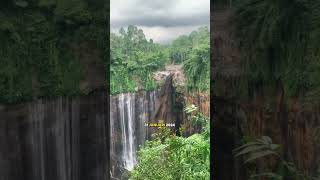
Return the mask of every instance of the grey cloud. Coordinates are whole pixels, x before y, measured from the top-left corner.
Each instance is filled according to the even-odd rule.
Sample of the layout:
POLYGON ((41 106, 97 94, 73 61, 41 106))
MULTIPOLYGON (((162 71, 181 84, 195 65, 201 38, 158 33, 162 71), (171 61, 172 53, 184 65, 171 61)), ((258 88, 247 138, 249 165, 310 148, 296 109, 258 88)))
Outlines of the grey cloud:
MULTIPOLYGON (((121 27, 126 27, 129 25, 134 25, 142 27, 151 29, 154 27, 161 27, 161 32, 163 32, 163 39, 167 39, 172 38, 172 35, 179 33, 176 31, 182 30, 184 26, 187 28, 193 27, 197 27, 205 25, 209 26, 209 22, 210 12, 209 8, 210 0, 142 0, 111 0, 111 29, 115 30, 121 27), (170 34, 170 30, 175 29, 174 33, 170 34)), ((151 34, 150 38, 154 38, 152 35, 156 33, 148 33, 151 34)))
POLYGON ((160 16, 156 17, 148 16, 150 17, 144 16, 132 16, 125 19, 112 22, 112 27, 114 28, 118 28, 123 27, 129 25, 145 26, 149 27, 156 26, 170 27, 181 26, 193 25, 193 26, 197 25, 208 24, 209 20, 208 16, 204 14, 197 16, 173 17, 168 17, 160 16))
POLYGON ((148 7, 154 9, 168 9, 172 7, 176 4, 177 1, 172 0, 168 1, 160 0, 138 0, 137 5, 141 5, 145 7, 148 7))

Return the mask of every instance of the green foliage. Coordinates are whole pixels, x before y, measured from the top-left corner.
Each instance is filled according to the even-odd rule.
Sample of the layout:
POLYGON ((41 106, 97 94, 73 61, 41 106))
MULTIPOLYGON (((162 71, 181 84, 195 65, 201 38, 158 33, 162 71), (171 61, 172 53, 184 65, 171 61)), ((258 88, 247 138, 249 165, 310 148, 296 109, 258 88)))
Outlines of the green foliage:
POLYGON ((246 163, 252 162, 260 158, 261 158, 272 155, 277 156, 279 156, 280 146, 276 144, 273 144, 271 138, 263 135, 261 139, 258 139, 252 142, 249 142, 235 149, 234 152, 236 152, 235 156, 242 156, 246 155, 247 156, 245 162, 246 163))
POLYGON ((184 72, 187 78, 187 90, 192 91, 208 91, 210 83, 210 44, 209 39, 210 35, 209 31, 207 27, 200 27, 197 31, 193 31, 188 35, 184 35, 180 36, 172 42, 169 48, 169 57, 172 63, 181 64, 182 62, 184 72))
MULTIPOLYGON (((189 39, 189 44, 184 45, 183 48, 186 49, 187 54, 183 56, 186 58, 179 60, 183 62, 183 69, 185 74, 187 78, 187 89, 190 91, 209 91, 210 83, 210 53, 209 32, 206 26, 198 29, 198 31, 194 31, 187 37, 181 37, 189 39)), ((178 37, 178 42, 180 41, 178 37)), ((174 40, 173 44, 176 42, 174 40)))
POLYGON ((279 84, 284 87, 285 95, 290 96, 307 95, 311 92, 319 92, 320 88, 319 70, 320 64, 319 60, 320 56, 319 50, 320 46, 318 42, 320 38, 319 32, 320 22, 320 10, 319 12, 320 2, 317 0, 295 0, 291 1, 283 0, 272 0, 268 1, 262 0, 240 0, 237 5, 234 20, 238 34, 241 40, 242 51, 245 55, 245 58, 243 71, 247 78, 243 83, 247 85, 247 89, 252 88, 279 87, 279 84))
POLYGON ((107 34, 105 28, 105 16, 102 16, 106 10, 104 2, 99 8, 94 9, 84 0, 63 1, 59 0, 36 0, 32 1, 16 0, 9 0, 0 2, 0 38, 1 42, 0 47, 0 103, 12 103, 29 100, 35 97, 49 97, 65 95, 73 95, 81 93, 79 87, 80 80, 83 78, 83 68, 78 58, 74 49, 77 45, 86 42, 91 42, 97 47, 87 47, 90 48, 97 48, 100 50, 102 59, 107 34))
POLYGON ((204 91, 209 90, 209 65, 209 32, 207 27, 202 27, 188 35, 183 35, 174 40, 171 45, 162 45, 155 43, 150 38, 149 42, 145 37, 143 31, 135 26, 130 25, 125 31, 122 27, 117 34, 111 32, 111 94, 126 92, 131 92, 137 89, 154 90, 158 85, 153 79, 153 72, 163 69, 165 65, 169 63, 184 64, 184 71, 188 80, 188 88, 191 90, 197 90, 204 91))
POLYGON ((283 153, 280 145, 273 143, 271 138, 263 135, 261 139, 254 139, 250 138, 251 140, 245 143, 239 147, 234 150, 235 157, 244 157, 244 163, 249 164, 253 164, 258 163, 258 160, 265 160, 259 162, 263 162, 263 167, 266 167, 262 171, 266 171, 261 173, 261 171, 256 169, 257 166, 253 166, 249 167, 249 171, 251 171, 250 179, 255 179, 259 178, 264 177, 276 180, 290 179, 295 180, 307 180, 316 179, 318 178, 311 177, 302 172, 292 163, 285 160, 282 155, 283 153), (272 156, 274 161, 275 159, 277 164, 277 169, 272 171, 268 167, 268 158, 271 158, 272 156), (259 171, 259 173, 255 172, 259 171))
POLYGON ((176 63, 179 64, 185 61, 188 57, 189 53, 192 48, 192 42, 188 35, 183 35, 181 36, 180 36, 172 42, 171 46, 169 50, 169 58, 170 58, 172 63, 176 63))
POLYGON ((142 88, 146 90, 150 90, 155 89, 157 85, 152 77, 152 72, 163 68, 167 60, 166 55, 162 51, 163 47, 158 44, 154 44, 152 40, 146 40, 145 36, 142 30, 137 28, 137 27, 130 25, 126 32, 122 27, 118 34, 111 33, 111 73, 111 94, 126 92, 130 92, 135 91, 138 87, 142 88))
MULTIPOLYGON (((151 141, 147 141, 140 149, 138 153, 138 164, 131 173, 130 180, 154 180, 158 179, 171 180, 177 179, 194 180, 192 179, 206 180, 210 180, 210 145, 209 141, 210 135, 209 120, 207 119, 205 127, 201 134, 194 134, 189 137, 180 137, 173 135, 171 130, 165 127, 159 128, 159 131, 153 135, 154 139, 151 141)), ((190 106, 191 107, 185 110, 190 113, 195 113, 198 109, 190 106)))
MULTIPOLYGON (((183 110, 186 112, 187 118, 188 121, 191 122, 193 128, 198 129, 203 129, 206 133, 210 129, 208 121, 209 121, 208 117, 199 112, 198 107, 194 106, 196 105, 190 104, 192 105, 187 105, 187 107, 183 110)), ((208 135, 207 133, 204 134, 208 135)))
POLYGON ((200 134, 195 134, 187 138, 172 136, 167 137, 163 143, 158 139, 151 141, 147 142, 140 150, 138 154, 138 164, 133 171, 130 179, 135 180, 144 179, 142 180, 149 179, 151 180, 156 179, 165 179, 169 180, 176 179, 184 179, 188 180, 199 179, 209 179, 209 157, 210 151, 209 144, 209 140, 204 138, 204 136, 200 134))
POLYGON ((202 44, 202 45, 196 48, 192 49, 191 53, 190 58, 185 61, 183 65, 184 73, 186 74, 187 80, 187 88, 191 91, 195 90, 202 91, 209 91, 210 85, 210 54, 209 45, 207 44, 202 44))

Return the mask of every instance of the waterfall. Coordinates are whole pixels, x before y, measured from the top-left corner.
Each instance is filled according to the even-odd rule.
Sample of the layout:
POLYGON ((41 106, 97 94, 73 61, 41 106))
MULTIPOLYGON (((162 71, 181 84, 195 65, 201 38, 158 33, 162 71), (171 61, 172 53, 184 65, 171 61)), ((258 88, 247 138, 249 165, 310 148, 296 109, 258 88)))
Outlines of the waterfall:
POLYGON ((135 155, 135 145, 136 143, 134 142, 135 138, 134 125, 134 102, 135 98, 134 94, 122 94, 119 96, 119 100, 120 118, 121 128, 123 144, 123 148, 122 157, 124 161, 124 167, 129 170, 132 170, 136 162, 135 155))
POLYGON ((106 117, 107 113, 106 107, 107 97, 103 92, 84 97, 74 98, 67 98, 61 97, 54 100, 36 100, 32 102, 10 106, 0 106, 0 180, 86 180, 90 179, 95 180, 103 180, 107 179, 108 160, 108 148, 106 139, 108 132, 106 117))
POLYGON ((139 148, 139 145, 141 145, 147 140, 149 136, 147 127, 145 127, 145 123, 150 122, 153 113, 155 109, 156 95, 157 95, 156 91, 146 92, 142 92, 135 93, 125 93, 119 94, 110 98, 110 115, 111 137, 111 173, 115 176, 121 174, 119 168, 123 168, 131 171, 137 163, 137 156, 136 154, 139 148))

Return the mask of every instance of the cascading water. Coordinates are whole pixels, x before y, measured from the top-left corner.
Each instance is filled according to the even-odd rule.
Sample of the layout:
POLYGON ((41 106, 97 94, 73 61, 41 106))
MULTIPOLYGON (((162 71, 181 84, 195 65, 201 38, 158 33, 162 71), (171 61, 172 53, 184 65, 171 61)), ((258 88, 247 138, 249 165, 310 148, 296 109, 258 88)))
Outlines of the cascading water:
POLYGON ((76 98, 67 98, 61 97, 54 100, 37 100, 32 102, 10 106, 0 106, 0 180, 101 180, 105 180, 109 177, 106 171, 109 167, 108 158, 108 143, 106 140, 109 129, 107 123, 107 97, 105 93, 101 92, 88 96, 76 98))
POLYGON ((111 174, 115 177, 121 174, 120 169, 124 168, 131 172, 137 162, 136 153, 138 151, 139 145, 143 144, 150 136, 148 133, 148 129, 144 124, 151 121, 152 115, 155 111, 156 95, 157 94, 155 91, 147 92, 142 92, 142 91, 135 93, 125 93, 110 97, 110 115, 111 137, 111 174))
POLYGON ((122 157, 124 161, 124 167, 129 170, 132 170, 136 162, 135 155, 135 145, 134 138, 135 140, 134 125, 134 102, 135 96, 133 93, 132 95, 128 94, 121 94, 119 97, 119 109, 121 110, 120 117, 121 128, 123 144, 123 148, 122 157))

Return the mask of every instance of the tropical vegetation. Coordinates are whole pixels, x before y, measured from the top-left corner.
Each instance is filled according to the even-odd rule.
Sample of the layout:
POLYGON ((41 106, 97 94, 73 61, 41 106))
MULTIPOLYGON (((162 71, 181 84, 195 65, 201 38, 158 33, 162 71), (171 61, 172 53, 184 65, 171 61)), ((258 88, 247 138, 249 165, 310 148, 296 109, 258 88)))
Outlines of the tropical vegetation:
POLYGON ((235 157, 242 157, 244 162, 249 168, 250 179, 257 179, 263 177, 270 179, 277 180, 289 179, 296 180, 316 180, 320 177, 313 177, 309 175, 305 172, 297 168, 294 163, 288 161, 284 159, 282 147, 278 144, 274 144, 271 138, 267 136, 263 136, 260 138, 247 138, 249 137, 243 139, 243 144, 234 150, 235 157), (262 166, 257 166, 260 164, 265 164, 262 166))
POLYGON ((112 94, 127 92, 132 92, 138 89, 151 90, 156 89, 158 85, 153 78, 153 73, 160 70, 163 70, 166 64, 181 64, 188 79, 188 89, 191 90, 209 91, 209 63, 210 59, 209 52, 209 31, 207 27, 202 27, 188 35, 183 35, 174 40, 169 44, 162 44, 156 43, 151 39, 148 40, 145 36, 142 30, 135 26, 131 25, 126 28, 128 29, 121 28, 118 33, 111 33, 110 41, 111 57, 111 72, 110 70, 111 81, 110 86, 112 94))
POLYGON ((75 95, 80 93, 79 84, 83 76, 83 72, 84 68, 79 60, 77 46, 84 45, 88 48, 98 50, 101 61, 107 62, 108 57, 105 54, 107 47, 106 41, 108 36, 106 25, 107 3, 103 0, 95 0, 91 1, 83 0, 64 1, 62 0, 34 0, 30 1, 22 0, 1 0, 0 6, 0 103, 13 103, 30 100, 36 97, 50 97, 68 95, 75 95))
POLYGON ((153 139, 145 143, 140 149, 138 153, 138 164, 131 173, 130 180, 143 180, 148 179, 152 180, 161 179, 166 180, 179 179, 192 180, 196 179, 203 180, 210 180, 210 137, 209 118, 202 115, 193 105, 186 107, 185 111, 189 114, 191 121, 203 123, 203 127, 202 132, 194 134, 188 137, 180 137, 173 134, 171 130, 165 127, 159 128, 159 131, 155 134, 153 139))
POLYGON ((110 86, 112 94, 116 93, 136 91, 138 87, 143 88, 147 90, 156 89, 156 84, 152 76, 154 75, 151 73, 162 68, 163 68, 167 60, 167 58, 163 51, 164 47, 158 44, 154 43, 152 39, 147 40, 142 30, 135 26, 129 25, 126 32, 123 28, 120 29, 119 34, 111 33, 110 42, 111 46, 110 48, 111 52, 110 57, 111 55, 110 73, 111 81, 110 86))

